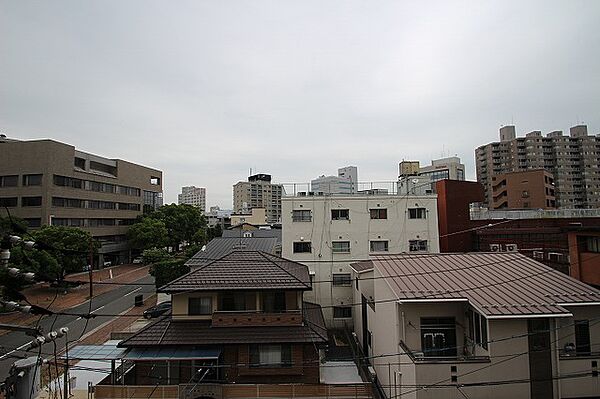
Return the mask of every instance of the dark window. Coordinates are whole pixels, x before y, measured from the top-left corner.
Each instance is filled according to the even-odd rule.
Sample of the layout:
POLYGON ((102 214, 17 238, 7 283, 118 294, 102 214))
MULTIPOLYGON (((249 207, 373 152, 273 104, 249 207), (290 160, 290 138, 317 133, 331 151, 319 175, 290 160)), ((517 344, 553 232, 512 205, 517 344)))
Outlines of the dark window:
POLYGON ((18 184, 18 175, 9 175, 5 176, 0 176, 0 187, 16 187, 18 184))
POLYGON ((576 320, 574 326, 575 324, 575 336, 576 354, 589 354, 591 351, 590 339, 589 324, 589 320, 576 320))
POLYGON ((74 159, 74 166, 80 169, 81 169, 85 170, 85 166, 86 160, 82 158, 76 157, 74 159))
POLYGON ((23 186, 40 186, 42 183, 42 174, 31 174, 27 175, 23 175, 23 186))
POLYGON ((3 198, 0 198, 0 207, 16 207, 18 204, 18 197, 7 197, 3 198))
POLYGON ((246 310, 246 296, 242 293, 237 293, 227 292, 219 295, 219 311, 241 311, 246 310))
POLYGON ((56 175, 54 175, 53 178, 54 184, 58 186, 67 187, 77 188, 80 189, 84 188, 83 180, 75 178, 68 177, 56 175))
POLYGON ((332 244, 332 252, 335 253, 349 253, 350 251, 350 242, 348 241, 333 241, 332 244))
POLYGON ((292 364, 291 345, 287 344, 264 344, 258 345, 254 344, 249 346, 250 358, 250 367, 290 367, 292 364))
POLYGON ((293 222, 310 222, 312 219, 311 214, 311 210, 293 210, 293 213, 292 218, 293 222))
POLYGON ((201 297, 199 298, 188 298, 188 315, 208 315, 212 314, 212 297, 201 297))
POLYGON ((380 241, 374 240, 376 241, 370 241, 370 251, 373 252, 387 252, 389 249, 388 244, 389 246, 389 242, 386 240, 378 240, 380 241))
POLYGON ((37 207, 42 205, 42 198, 41 196, 37 196, 35 197, 22 197, 21 201, 21 205, 24 207, 37 207))
POLYGON ((409 251, 413 252, 418 251, 427 251, 427 240, 409 240, 409 251))
POLYGON ((333 286, 350 286, 351 284, 351 276, 350 274, 342 273, 344 274, 339 273, 341 274, 333 274, 333 286))
POLYGON ((22 219, 27 223, 28 227, 32 228, 36 228, 41 227, 41 218, 24 218, 26 219, 22 219))
POLYGON ((370 209, 370 218, 373 219, 387 219, 387 209, 370 209))
POLYGON ((294 242, 293 245, 293 253, 310 253, 311 251, 311 242, 294 242))
POLYGON ((262 310, 269 313, 276 312, 282 312, 286 310, 286 306, 285 293, 283 292, 266 292, 262 294, 262 310))
POLYGON ((600 237, 587 237, 586 242, 587 251, 589 252, 600 253, 600 237))
POLYGON ((333 317, 336 318, 351 318, 352 316, 352 307, 348 306, 335 306, 333 309, 333 317))
POLYGON ((421 318, 421 344, 424 357, 433 357, 456 356, 457 351, 456 346, 456 326, 454 318, 421 318))
POLYGON ((90 166, 90 170, 93 170, 108 174, 112 176, 117 176, 117 170, 116 166, 108 165, 94 161, 90 161, 89 166, 90 166))
POLYGON ((150 184, 153 185, 160 185, 160 182, 162 180, 158 177, 152 176, 150 179, 150 184))
POLYGON ((425 219, 426 217, 426 208, 410 208, 408 209, 409 215, 409 219, 425 219))
POLYGON ((331 210, 331 216, 332 220, 349 220, 349 210, 347 209, 333 209, 335 210, 331 210))

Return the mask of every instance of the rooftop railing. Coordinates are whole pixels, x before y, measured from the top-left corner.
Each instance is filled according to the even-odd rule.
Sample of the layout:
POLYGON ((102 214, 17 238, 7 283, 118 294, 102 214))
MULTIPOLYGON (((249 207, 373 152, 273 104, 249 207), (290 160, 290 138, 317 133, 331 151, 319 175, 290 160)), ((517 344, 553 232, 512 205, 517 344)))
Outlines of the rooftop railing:
POLYGON ((471 220, 509 219, 530 219, 553 218, 579 218, 600 217, 600 209, 570 209, 548 210, 539 209, 521 210, 491 210, 484 208, 472 208, 470 211, 470 216, 471 220))
POLYGON ((348 196, 389 195, 393 196, 402 195, 406 195, 407 191, 411 195, 431 195, 432 193, 425 194, 425 189, 431 189, 434 184, 430 181, 421 181, 408 187, 400 187, 398 181, 383 181, 361 182, 353 184, 339 184, 335 182, 323 182, 314 185, 310 183, 282 183, 283 187, 283 197, 302 197, 335 196, 348 196))

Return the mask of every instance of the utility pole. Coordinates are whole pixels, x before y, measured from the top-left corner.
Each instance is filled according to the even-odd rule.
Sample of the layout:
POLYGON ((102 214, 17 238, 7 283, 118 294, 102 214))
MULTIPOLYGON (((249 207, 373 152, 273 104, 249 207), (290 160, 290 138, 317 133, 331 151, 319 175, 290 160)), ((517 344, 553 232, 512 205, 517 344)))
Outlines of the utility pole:
POLYGON ((89 259, 90 263, 89 274, 89 283, 90 301, 92 300, 93 296, 93 268, 94 264, 93 247, 93 239, 94 238, 90 237, 89 248, 89 259))
POLYGON ((65 356, 64 375, 63 379, 64 385, 64 390, 63 388, 64 395, 64 399, 70 398, 69 397, 69 380, 68 376, 69 364, 69 356, 68 358, 69 349, 68 344, 69 346, 68 335, 66 331, 65 334, 65 356))

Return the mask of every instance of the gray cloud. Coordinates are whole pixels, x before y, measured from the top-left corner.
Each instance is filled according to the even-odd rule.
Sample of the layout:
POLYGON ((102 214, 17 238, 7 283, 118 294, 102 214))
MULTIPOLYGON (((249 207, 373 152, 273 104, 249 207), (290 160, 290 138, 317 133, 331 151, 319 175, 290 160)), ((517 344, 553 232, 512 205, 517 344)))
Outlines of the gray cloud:
POLYGON ((246 178, 249 168, 273 174, 276 181, 307 181, 322 173, 334 173, 338 166, 357 164, 361 180, 393 180, 399 159, 429 160, 445 153, 461 155, 474 179, 473 152, 476 146, 496 139, 498 126, 515 121, 518 131, 566 129, 579 121, 586 121, 593 133, 600 132, 600 29, 600 3, 594 1, 378 2, 354 1, 254 1, 206 2, 113 1, 91 2, 69 1, 39 2, 4 0, 0 6, 0 129, 11 136, 26 138, 51 137, 101 155, 122 158, 163 169, 166 201, 175 201, 179 186, 191 184, 207 187, 209 204, 231 207, 231 185, 246 178))

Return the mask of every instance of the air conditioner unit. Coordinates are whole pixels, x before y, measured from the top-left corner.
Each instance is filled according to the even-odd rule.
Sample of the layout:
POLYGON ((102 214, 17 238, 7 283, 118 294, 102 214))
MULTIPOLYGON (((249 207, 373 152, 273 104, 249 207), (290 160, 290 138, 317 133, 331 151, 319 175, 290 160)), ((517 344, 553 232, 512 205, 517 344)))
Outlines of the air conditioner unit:
POLYGON ((298 196, 306 196, 306 192, 298 192, 298 196))
POLYGON ((501 245, 499 244, 490 244, 490 251, 493 252, 501 252, 501 245))
POLYGON ((315 194, 315 192, 311 192, 313 191, 309 192, 308 193, 309 196, 314 196, 315 194))
POLYGON ((505 247, 507 252, 516 252, 518 251, 518 247, 517 244, 506 244, 505 247))

